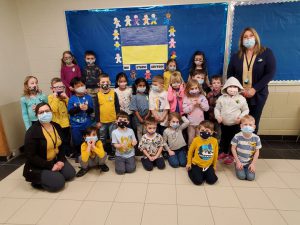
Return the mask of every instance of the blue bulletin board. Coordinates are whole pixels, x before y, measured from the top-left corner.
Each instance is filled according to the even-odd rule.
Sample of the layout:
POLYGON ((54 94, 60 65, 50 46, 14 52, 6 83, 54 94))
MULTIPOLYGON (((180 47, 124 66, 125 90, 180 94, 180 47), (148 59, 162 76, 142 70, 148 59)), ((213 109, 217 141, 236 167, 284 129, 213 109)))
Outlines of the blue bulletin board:
POLYGON ((300 2, 286 2, 278 3, 256 4, 254 4, 235 5, 234 12, 231 53, 236 52, 238 47, 238 39, 243 29, 250 26, 256 29, 260 37, 262 45, 271 48, 274 54, 277 62, 277 67, 274 81, 275 80, 300 80, 300 36, 300 2))
POLYGON ((162 74, 165 68, 166 61, 170 58, 175 58, 178 63, 178 69, 186 80, 191 64, 191 58, 194 52, 198 50, 202 51, 206 54, 208 71, 209 75, 218 74, 222 74, 223 68, 227 14, 228 3, 217 3, 215 4, 185 5, 167 6, 158 6, 131 8, 105 9, 70 11, 65 12, 70 45, 70 49, 74 54, 81 68, 85 67, 84 56, 85 50, 93 50, 97 56, 97 64, 101 67, 104 72, 109 74, 113 83, 117 73, 124 71, 129 77, 134 71, 137 77, 145 77, 151 79, 153 75, 162 74))

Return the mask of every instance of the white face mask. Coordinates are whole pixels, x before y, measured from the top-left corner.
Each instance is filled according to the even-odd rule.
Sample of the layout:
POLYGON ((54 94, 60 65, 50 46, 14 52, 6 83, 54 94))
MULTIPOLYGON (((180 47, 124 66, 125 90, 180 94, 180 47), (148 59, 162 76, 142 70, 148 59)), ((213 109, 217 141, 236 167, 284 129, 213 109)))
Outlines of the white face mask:
POLYGON ((127 85, 127 82, 122 82, 118 83, 118 84, 121 89, 125 89, 127 85))
POLYGON ((227 89, 227 93, 232 96, 234 96, 238 94, 238 89, 239 91, 238 87, 228 87, 227 89))
POLYGON ((86 63, 89 65, 93 65, 95 63, 95 59, 88 59, 90 60, 86 60, 86 63))
POLYGON ((84 94, 86 91, 86 86, 82 86, 75 89, 76 94, 77 93, 80 94, 84 94))
POLYGON ((255 43, 255 39, 253 36, 252 38, 246 39, 243 40, 243 44, 245 48, 246 47, 248 49, 254 47, 255 43))

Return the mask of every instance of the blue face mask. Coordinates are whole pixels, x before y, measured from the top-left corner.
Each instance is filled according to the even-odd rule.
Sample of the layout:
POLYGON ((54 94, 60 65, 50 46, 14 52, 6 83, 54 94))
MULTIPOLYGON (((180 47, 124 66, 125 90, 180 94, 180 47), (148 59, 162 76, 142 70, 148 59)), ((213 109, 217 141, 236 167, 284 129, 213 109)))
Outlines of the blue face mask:
POLYGON ((45 112, 42 114, 38 115, 38 120, 42 123, 47 123, 51 122, 52 118, 52 112, 45 112))
POLYGON ((161 88, 160 90, 160 87, 156 86, 152 86, 151 89, 155 92, 160 92, 161 88))
POLYGON ((88 136, 90 137, 86 137, 85 140, 86 142, 95 141, 95 143, 98 139, 98 137, 96 136, 88 136))
POLYGON ((254 38, 244 39, 243 42, 244 47, 248 48, 246 49, 252 48, 255 44, 255 38, 253 37, 254 38))
POLYGON ((176 71, 176 67, 173 66, 169 66, 168 69, 171 73, 172 72, 176 71))
POLYGON ((146 91, 146 87, 138 87, 137 90, 138 92, 143 93, 146 91))
POLYGON ((244 133, 249 133, 247 134, 252 133, 254 132, 254 128, 250 126, 245 126, 241 128, 241 131, 244 133))
POLYGON ((204 82, 204 80, 203 79, 199 79, 198 82, 201 86, 204 82))
POLYGON ((175 129, 176 129, 181 125, 178 123, 171 123, 170 126, 175 129))

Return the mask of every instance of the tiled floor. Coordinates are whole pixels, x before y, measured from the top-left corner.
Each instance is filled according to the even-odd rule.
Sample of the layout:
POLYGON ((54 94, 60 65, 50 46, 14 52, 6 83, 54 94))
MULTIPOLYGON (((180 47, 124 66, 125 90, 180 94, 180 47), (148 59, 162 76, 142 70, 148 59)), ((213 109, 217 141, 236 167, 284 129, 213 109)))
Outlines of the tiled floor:
MULTIPOLYGON (((116 224, 128 225, 141 224, 171 225, 226 224, 235 225, 257 224, 268 225, 291 224, 300 225, 300 160, 294 159, 283 159, 282 155, 278 154, 276 159, 259 159, 257 166, 257 178, 252 182, 236 180, 233 166, 219 165, 217 173, 219 180, 216 185, 210 186, 206 184, 197 187, 191 183, 184 168, 172 169, 168 164, 166 169, 161 171, 155 169, 151 172, 146 172, 138 161, 136 173, 120 176, 115 174, 112 162, 107 162, 111 170, 107 173, 100 173, 95 169, 89 171, 87 175, 66 184, 65 189, 58 193, 50 193, 33 189, 22 177, 23 165, 0 182, 0 224, 40 224, 44 225, 71 224, 85 225, 116 224)), ((299 151, 295 146, 286 144, 277 149, 273 148, 274 153, 278 150, 288 150, 298 155, 299 151)), ((10 167, 20 165, 25 159, 20 158, 12 162, 10 167)), ((269 142, 270 152, 273 143, 269 142)), ((8 165, 1 165, 0 174, 2 168, 8 165)))

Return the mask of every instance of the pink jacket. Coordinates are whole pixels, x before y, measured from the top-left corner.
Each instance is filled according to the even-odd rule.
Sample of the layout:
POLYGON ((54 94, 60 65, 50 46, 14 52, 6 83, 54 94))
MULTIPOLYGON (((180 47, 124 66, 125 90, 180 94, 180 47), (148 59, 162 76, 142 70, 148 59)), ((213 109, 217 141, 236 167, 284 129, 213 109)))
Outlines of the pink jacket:
POLYGON ((208 111, 209 109, 209 105, 207 100, 205 96, 203 95, 201 95, 197 98, 189 98, 186 96, 184 96, 183 103, 183 107, 184 113, 186 113, 191 125, 195 126, 197 125, 204 120, 204 111, 208 111), (197 104, 197 106, 194 105, 197 104))
POLYGON ((170 106, 170 112, 174 112, 176 111, 177 101, 178 99, 179 106, 179 110, 181 115, 183 115, 184 114, 183 109, 183 104, 184 90, 184 86, 185 85, 181 84, 179 90, 179 95, 177 98, 176 91, 170 86, 169 85, 168 92, 168 99, 170 106))

